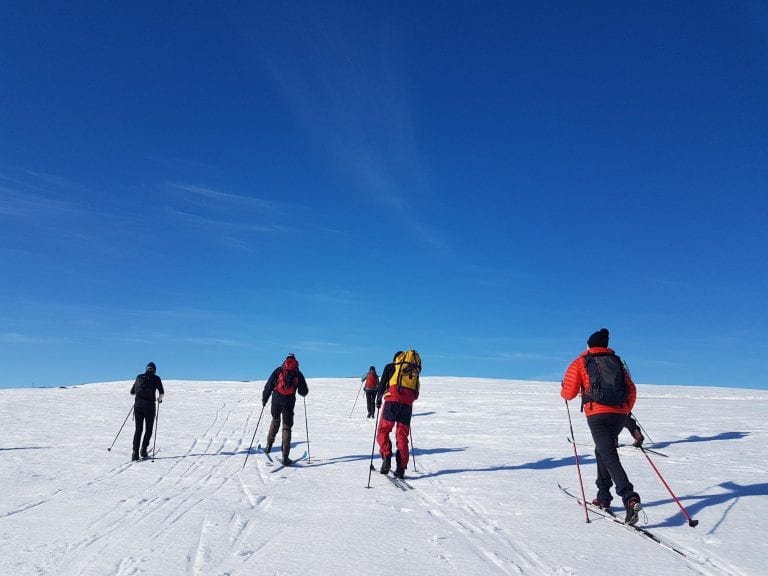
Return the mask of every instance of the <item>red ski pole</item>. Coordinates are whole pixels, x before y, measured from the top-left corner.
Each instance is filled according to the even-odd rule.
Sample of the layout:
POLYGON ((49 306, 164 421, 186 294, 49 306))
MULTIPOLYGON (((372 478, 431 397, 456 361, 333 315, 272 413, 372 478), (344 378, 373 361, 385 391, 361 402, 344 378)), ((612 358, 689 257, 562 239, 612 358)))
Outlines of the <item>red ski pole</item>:
POLYGON ((579 481, 586 520, 587 523, 590 523, 586 501, 582 476, 580 470, 579 461, 574 434, 568 402, 566 399, 565 403, 567 411, 571 437, 569 440, 573 447, 579 481))
POLYGON ((698 525, 698 520, 694 520, 687 511, 673 492, 653 462, 645 449, 641 446, 640 448, 645 455, 649 463, 660 479, 682 512, 688 520, 688 524, 690 527, 694 527, 698 525))

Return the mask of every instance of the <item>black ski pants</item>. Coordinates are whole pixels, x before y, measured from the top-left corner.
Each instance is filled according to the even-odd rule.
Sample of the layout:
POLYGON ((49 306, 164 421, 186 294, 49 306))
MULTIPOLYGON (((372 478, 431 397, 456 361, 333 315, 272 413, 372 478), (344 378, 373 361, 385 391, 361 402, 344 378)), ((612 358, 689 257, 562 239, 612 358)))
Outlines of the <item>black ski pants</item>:
POLYGON ((587 420, 595 445, 595 453, 597 465, 597 498, 601 503, 608 504, 613 500, 609 489, 614 485, 616 492, 622 499, 624 506, 631 496, 637 495, 632 484, 629 480, 619 458, 617 447, 618 436, 625 425, 627 416, 619 413, 602 413, 589 416, 587 420))
POLYGON ((367 408, 367 413, 369 417, 373 417, 375 413, 375 409, 376 389, 365 389, 366 400, 367 408))
POLYGON ((272 394, 271 409, 272 420, 279 423, 282 417, 282 423, 283 429, 292 429, 294 422, 294 411, 296 400, 296 395, 285 395, 275 392, 272 394))
POLYGON ((146 451, 149 445, 152 436, 155 413, 155 406, 153 402, 150 406, 140 406, 136 405, 134 408, 135 426, 135 431, 133 441, 133 451, 138 453, 140 445, 143 452, 146 451), (142 438, 142 431, 143 433, 143 441, 142 438))

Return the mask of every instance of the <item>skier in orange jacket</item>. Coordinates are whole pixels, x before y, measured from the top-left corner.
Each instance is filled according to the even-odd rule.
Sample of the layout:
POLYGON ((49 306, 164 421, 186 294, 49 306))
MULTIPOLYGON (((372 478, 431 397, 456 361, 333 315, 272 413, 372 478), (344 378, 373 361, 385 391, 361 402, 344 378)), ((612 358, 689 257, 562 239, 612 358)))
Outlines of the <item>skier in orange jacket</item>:
POLYGON ((582 394, 582 405, 595 445, 595 454, 597 465, 597 496, 592 504, 608 509, 612 498, 610 488, 615 484, 616 493, 621 497, 626 511, 625 523, 636 524, 641 507, 640 500, 621 463, 616 446, 619 436, 636 401, 636 387, 624 365, 612 349, 608 347, 609 331, 604 328, 590 335, 587 342, 589 348, 572 362, 567 369, 563 380, 560 395, 566 400, 573 400, 577 395, 582 394))

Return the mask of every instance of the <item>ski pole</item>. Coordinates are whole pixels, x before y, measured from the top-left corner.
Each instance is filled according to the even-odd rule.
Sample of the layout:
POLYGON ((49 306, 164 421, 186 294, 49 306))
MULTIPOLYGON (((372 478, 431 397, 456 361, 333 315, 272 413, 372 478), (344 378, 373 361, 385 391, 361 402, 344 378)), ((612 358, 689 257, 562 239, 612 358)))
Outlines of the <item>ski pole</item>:
POLYGON ((663 477, 658 469, 655 465, 645 449, 641 446, 640 448, 646 457, 651 466, 667 490, 679 507, 680 509, 687 519, 689 527, 694 527, 698 525, 698 520, 694 520, 687 511, 673 492, 668 484, 663 477))
POLYGON ((361 385, 360 389, 359 389, 354 402, 353 405, 351 412, 350 410, 349 418, 351 418, 353 412, 356 406, 357 401, 364 386, 365 385, 361 385))
POLYGON ((376 414, 374 430, 374 434, 371 453, 368 482, 366 488, 371 488, 370 481, 371 483, 371 475, 374 468, 373 462, 377 431, 378 431, 378 426, 380 407, 377 407, 376 414))
POLYGON ((310 444, 308 426, 307 410, 306 401, 306 396, 303 397, 304 403, 305 421, 305 425, 307 440, 307 462, 311 464, 310 444))
POLYGON ((565 403, 567 411, 571 437, 569 440, 573 447, 579 481, 586 520, 587 523, 590 523, 587 506, 582 477, 580 470, 579 460, 575 441, 575 437, 572 425, 572 422, 568 402, 566 399, 565 403))
POLYGON ((113 441, 112 445, 106 450, 111 451, 112 448, 126 423, 128 419, 131 415, 134 409, 134 406, 131 406, 130 410, 113 441))
POLYGON ((260 422, 262 418, 266 404, 263 404, 261 412, 258 420, 257 425, 254 431, 251 442, 249 446, 243 466, 243 470, 244 469, 254 441, 257 432, 259 427, 260 422))
POLYGON ((159 407, 162 402, 158 401, 156 407, 155 426, 153 442, 153 449, 152 462, 154 462, 155 458, 156 446, 156 442, 158 430, 159 414, 159 407))
POLYGON ((415 449, 413 444, 412 433, 412 429, 413 428, 409 427, 409 431, 411 446, 411 453, 413 461, 414 471, 418 473, 416 462, 415 453, 415 449))

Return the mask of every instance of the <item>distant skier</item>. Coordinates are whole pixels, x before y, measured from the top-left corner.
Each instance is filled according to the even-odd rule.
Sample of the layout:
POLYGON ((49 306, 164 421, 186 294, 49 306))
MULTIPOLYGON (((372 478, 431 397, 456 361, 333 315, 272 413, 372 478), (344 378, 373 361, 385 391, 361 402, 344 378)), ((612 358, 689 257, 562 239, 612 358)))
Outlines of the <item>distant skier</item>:
POLYGON ((296 399, 296 393, 302 396, 308 395, 308 387, 304 376, 299 369, 299 364, 293 353, 288 355, 282 365, 274 370, 266 382, 262 395, 262 405, 265 407, 271 396, 271 411, 272 419, 267 438, 265 449, 266 454, 270 452, 281 424, 282 417, 282 463, 289 466, 293 462, 289 457, 291 442, 292 428, 294 421, 294 410, 296 399))
POLYGON ((367 418, 375 418, 375 406, 376 394, 379 383, 379 377, 374 366, 370 366, 368 372, 360 378, 364 383, 364 388, 366 397, 367 411, 367 418))
POLYGON ((164 397, 164 388, 161 380, 156 374, 156 365, 149 361, 143 374, 139 374, 130 390, 130 394, 135 396, 134 405, 135 431, 133 442, 132 461, 138 461, 140 457, 144 459, 148 457, 147 451, 153 431, 153 425, 156 411, 155 404, 155 391, 160 392, 156 402, 161 403, 164 397))
POLYGON ((604 328, 588 337, 588 349, 569 365, 564 377, 560 394, 566 400, 571 400, 581 393, 582 405, 595 445, 595 453, 597 465, 597 496, 592 504, 608 509, 612 498, 610 488, 615 484, 616 493, 621 497, 626 511, 625 523, 636 524, 641 506, 640 500, 621 463, 616 446, 619 434, 627 422, 627 416, 634 406, 636 398, 636 387, 620 359, 608 345, 609 331, 604 328))
POLYGON ((392 444, 389 435, 396 424, 395 440, 397 448, 395 477, 403 479, 409 459, 409 436, 413 402, 418 399, 420 390, 421 358, 415 350, 404 351, 399 351, 394 355, 393 362, 386 365, 382 373, 377 393, 376 406, 381 408, 382 398, 385 402, 381 414, 376 437, 382 459, 381 474, 388 474, 391 468, 392 452, 392 444))

